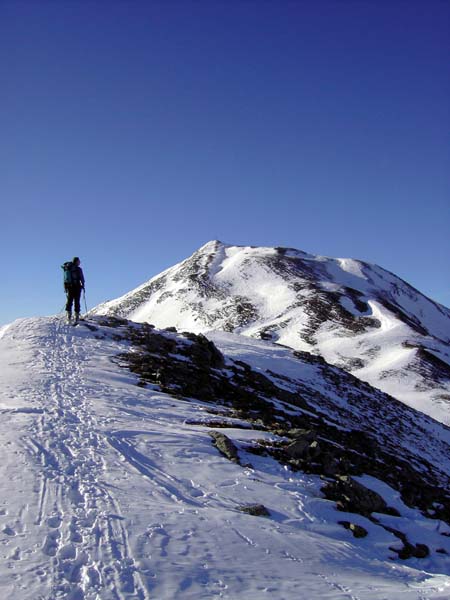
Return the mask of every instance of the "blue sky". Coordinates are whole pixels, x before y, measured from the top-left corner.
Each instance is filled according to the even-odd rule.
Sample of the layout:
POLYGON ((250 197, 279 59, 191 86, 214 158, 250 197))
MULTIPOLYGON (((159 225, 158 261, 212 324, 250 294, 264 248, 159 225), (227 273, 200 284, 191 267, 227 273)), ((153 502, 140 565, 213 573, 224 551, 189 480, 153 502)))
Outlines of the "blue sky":
POLYGON ((450 187, 449 168, 450 82, 448 74, 450 4, 441 0, 313 1, 201 1, 0 1, 0 206, 3 285, 0 324, 18 317, 58 313, 64 305, 61 263, 79 254, 87 280, 86 296, 90 306, 124 293, 187 256, 212 238, 235 244, 290 246, 321 255, 357 258, 381 264, 442 304, 450 305, 450 187))

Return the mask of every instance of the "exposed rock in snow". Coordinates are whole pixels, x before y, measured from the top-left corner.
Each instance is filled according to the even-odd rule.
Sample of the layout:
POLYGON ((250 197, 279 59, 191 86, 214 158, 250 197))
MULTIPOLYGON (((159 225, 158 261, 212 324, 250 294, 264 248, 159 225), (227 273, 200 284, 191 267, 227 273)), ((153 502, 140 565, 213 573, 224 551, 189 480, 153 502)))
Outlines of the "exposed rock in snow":
POLYGON ((220 432, 213 431, 209 433, 213 440, 215 445, 221 453, 234 463, 240 464, 239 455, 238 450, 232 441, 224 434, 220 432))
MULTIPOLYGON (((437 425, 432 419, 413 410, 346 373, 308 355, 280 348, 268 342, 252 342, 250 361, 255 365, 255 357, 260 351, 273 369, 251 366, 247 361, 226 359, 213 343, 202 336, 188 333, 175 335, 171 332, 159 332, 145 324, 140 326, 113 318, 111 323, 123 333, 118 336, 133 343, 131 350, 120 355, 120 363, 129 367, 140 379, 140 383, 158 385, 165 392, 233 409, 235 417, 246 420, 251 427, 271 432, 284 438, 275 444, 259 444, 245 449, 250 453, 271 455, 291 468, 332 478, 323 489, 326 497, 337 500, 339 509, 367 516, 374 511, 398 516, 398 510, 389 507, 376 491, 369 490, 351 476, 367 474, 378 478, 398 490, 403 501, 411 507, 419 508, 426 515, 442 519, 450 524, 450 458, 446 455, 450 450, 450 429, 437 425)), ((240 465, 239 450, 223 432, 211 431, 211 435, 218 450, 230 460, 240 465)), ((245 338, 228 333, 226 340, 232 342, 235 352, 245 338)), ((248 346, 240 349, 240 356, 246 356, 248 346)), ((222 336, 215 334, 216 343, 220 345, 222 336)), ((100 323, 109 324, 107 317, 100 323)))

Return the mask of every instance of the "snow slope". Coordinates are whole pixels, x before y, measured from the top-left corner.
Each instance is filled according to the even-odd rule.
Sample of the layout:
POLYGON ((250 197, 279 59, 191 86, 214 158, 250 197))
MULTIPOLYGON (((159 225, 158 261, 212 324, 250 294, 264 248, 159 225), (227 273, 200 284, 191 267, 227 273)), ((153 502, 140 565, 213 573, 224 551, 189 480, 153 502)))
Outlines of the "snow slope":
POLYGON ((182 330, 205 333, 211 330, 233 331, 248 336, 269 339, 298 350, 305 350, 324 357, 328 362, 347 370, 359 378, 445 423, 450 424, 450 311, 426 297, 399 278, 378 266, 351 259, 336 259, 313 255, 293 249, 229 246, 217 241, 208 243, 183 262, 167 270, 121 298, 100 305, 91 313, 117 315, 162 327, 174 326, 182 330))
MULTIPOLYGON (((247 467, 228 462, 212 445, 207 428, 189 422, 207 420, 211 406, 164 393, 156 386, 137 386, 137 377, 119 365, 115 356, 131 348, 113 329, 99 324, 71 328, 56 317, 20 320, 3 329, 0 341, 1 478, 3 483, 0 504, 0 598, 66 600, 178 599, 279 600, 413 600, 443 600, 450 597, 450 567, 448 554, 435 552, 439 548, 450 553, 449 527, 405 506, 395 491, 376 479, 362 478, 367 486, 381 491, 402 514, 401 519, 384 515, 383 519, 400 522, 414 539, 425 541, 433 551, 428 558, 399 561, 390 549, 399 540, 364 517, 350 515, 370 531, 367 538, 356 539, 336 522, 348 515, 336 511, 334 503, 324 499, 319 476, 290 471, 271 458, 241 452, 247 467), (238 511, 241 504, 261 502, 270 509, 270 518, 254 517, 238 511)), ((282 348, 264 346, 264 342, 218 334, 216 341, 225 352, 267 369, 304 378, 282 348)), ((236 428, 237 421, 232 419, 226 433, 241 446, 256 437, 274 439, 269 432, 236 428)), ((447 437, 449 432, 429 419, 430 435, 447 437)), ((440 467, 450 472, 444 454, 435 454, 440 467)))

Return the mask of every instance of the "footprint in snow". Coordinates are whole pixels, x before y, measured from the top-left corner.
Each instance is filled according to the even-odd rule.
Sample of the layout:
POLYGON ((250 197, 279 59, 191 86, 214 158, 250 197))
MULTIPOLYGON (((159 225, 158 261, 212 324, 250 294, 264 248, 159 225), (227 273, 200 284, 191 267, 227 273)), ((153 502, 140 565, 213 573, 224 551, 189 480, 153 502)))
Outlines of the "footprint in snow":
POLYGON ((59 543, 60 534, 58 530, 50 532, 47 536, 42 549, 45 554, 49 556, 55 556, 57 552, 59 543))
POLYGON ((80 543, 84 540, 79 530, 79 525, 75 517, 72 517, 72 520, 70 526, 70 541, 76 543, 80 543))
POLYGON ((58 557, 64 560, 71 559, 75 559, 77 551, 75 547, 72 544, 68 544, 62 547, 61 547, 58 553, 58 557))
POLYGON ((16 536, 16 534, 15 530, 8 526, 7 526, 1 531, 5 534, 12 537, 15 536, 16 536))
POLYGON ((47 520, 47 525, 52 528, 56 529, 60 527, 62 522, 62 520, 60 516, 58 515, 54 515, 56 516, 49 517, 47 520))

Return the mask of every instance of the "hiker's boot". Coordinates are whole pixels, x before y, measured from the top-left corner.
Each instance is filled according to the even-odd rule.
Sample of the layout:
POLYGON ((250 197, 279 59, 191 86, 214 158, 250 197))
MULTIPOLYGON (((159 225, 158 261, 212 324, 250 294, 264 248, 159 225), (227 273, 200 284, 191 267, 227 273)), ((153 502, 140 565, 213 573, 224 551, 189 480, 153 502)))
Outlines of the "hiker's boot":
POLYGON ((67 323, 70 324, 72 320, 72 313, 69 311, 66 312, 67 318, 67 323))
POLYGON ((75 319, 74 323, 75 325, 79 323, 80 318, 80 314, 77 312, 75 314, 75 319))

